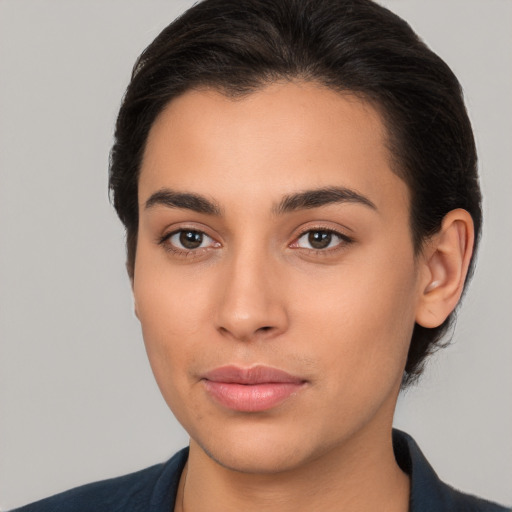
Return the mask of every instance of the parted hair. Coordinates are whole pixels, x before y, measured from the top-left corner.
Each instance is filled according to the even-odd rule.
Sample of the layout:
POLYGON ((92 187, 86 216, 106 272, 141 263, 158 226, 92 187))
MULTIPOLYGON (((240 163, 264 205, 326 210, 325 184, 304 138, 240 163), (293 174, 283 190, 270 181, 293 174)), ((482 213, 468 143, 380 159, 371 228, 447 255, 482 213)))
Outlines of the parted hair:
MULTIPOLYGON (((411 198, 410 215, 411 236, 417 253, 421 251, 425 241, 439 230, 444 216, 453 209, 464 208, 472 215, 477 244, 482 224, 481 195, 478 180, 475 143, 459 82, 446 63, 426 46, 404 20, 371 0, 203 0, 192 7, 163 30, 137 60, 117 118, 115 138, 110 157, 109 185, 114 206, 126 229, 128 273, 133 277, 137 246, 138 216, 138 181, 141 162, 149 131, 158 115, 173 98, 193 88, 213 88, 230 97, 242 97, 277 81, 294 80, 316 82, 337 91, 354 93, 370 103, 379 111, 387 131, 387 143, 392 159, 392 169, 408 186, 411 198)), ((414 328, 403 380, 404 386, 414 382, 422 371, 426 357, 437 348, 446 344, 445 335, 454 321, 455 311, 438 328, 426 328, 417 324, 414 328)), ((474 254, 469 275, 474 267, 474 254)))

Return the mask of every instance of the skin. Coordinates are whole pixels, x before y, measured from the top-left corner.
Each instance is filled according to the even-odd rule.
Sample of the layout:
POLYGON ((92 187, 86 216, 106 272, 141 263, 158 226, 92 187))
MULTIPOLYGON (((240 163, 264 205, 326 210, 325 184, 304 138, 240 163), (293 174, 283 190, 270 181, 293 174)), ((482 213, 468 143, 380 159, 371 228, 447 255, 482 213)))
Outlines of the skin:
POLYGON ((138 182, 140 219, 133 285, 136 313, 141 322, 149 361, 166 402, 191 437, 189 462, 181 480, 176 510, 198 511, 263 510, 408 510, 409 480, 395 462, 391 441, 392 420, 414 322, 440 323, 457 302, 471 245, 469 219, 460 212, 447 219, 441 234, 419 256, 414 253, 409 223, 409 192, 404 182, 392 172, 383 124, 376 110, 361 100, 308 83, 273 84, 236 101, 212 90, 189 91, 170 103, 151 128, 138 182), (207 371, 227 365, 249 368, 260 364, 280 369, 304 380, 299 390, 282 403, 264 412, 236 412, 217 403, 206 390, 202 377, 207 371), (314 207, 278 211, 285 197, 306 191, 343 186, 366 200, 334 201, 314 207), (198 211, 153 198, 162 191, 200 195, 214 205, 219 212, 198 211), (179 240, 184 229, 202 237, 200 247, 187 250, 179 240), (327 248, 312 248, 310 233, 330 239, 327 248))

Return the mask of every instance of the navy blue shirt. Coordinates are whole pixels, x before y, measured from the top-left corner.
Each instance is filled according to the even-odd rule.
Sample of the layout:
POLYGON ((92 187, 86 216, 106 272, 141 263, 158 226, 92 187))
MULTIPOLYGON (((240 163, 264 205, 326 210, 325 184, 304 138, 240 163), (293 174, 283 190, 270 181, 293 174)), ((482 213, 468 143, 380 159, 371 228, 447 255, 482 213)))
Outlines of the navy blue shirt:
MULTIPOLYGON (((11 512, 173 512, 179 480, 188 456, 188 448, 178 452, 168 461, 128 475, 85 485, 23 507, 11 512)), ((399 465, 411 478, 410 512, 507 512, 512 510, 484 500, 462 493, 441 482, 413 439, 405 433, 393 430, 393 444, 396 458, 399 465)))

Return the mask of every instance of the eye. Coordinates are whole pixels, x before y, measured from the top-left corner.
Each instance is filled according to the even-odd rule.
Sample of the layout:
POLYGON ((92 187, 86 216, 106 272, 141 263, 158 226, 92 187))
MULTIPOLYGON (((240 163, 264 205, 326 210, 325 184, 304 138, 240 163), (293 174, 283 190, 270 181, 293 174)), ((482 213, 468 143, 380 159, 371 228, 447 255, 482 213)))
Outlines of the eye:
POLYGON ((322 250, 334 248, 342 244, 351 242, 351 239, 346 236, 331 230, 323 229, 313 229, 315 230, 310 230, 302 234, 292 246, 307 249, 318 250, 322 250))
POLYGON ((215 242, 212 238, 201 231, 190 229, 183 229, 181 230, 175 231, 163 237, 160 243, 167 245, 171 251, 184 252, 192 251, 203 248, 219 246, 218 242, 215 242))

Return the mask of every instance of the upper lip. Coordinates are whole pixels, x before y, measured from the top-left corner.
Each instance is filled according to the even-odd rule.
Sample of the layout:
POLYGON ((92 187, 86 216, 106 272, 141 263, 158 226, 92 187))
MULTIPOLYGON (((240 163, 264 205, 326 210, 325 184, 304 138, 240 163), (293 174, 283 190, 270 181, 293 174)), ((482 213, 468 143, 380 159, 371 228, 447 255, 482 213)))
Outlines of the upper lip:
POLYGON ((275 368, 261 365, 245 368, 230 365, 216 368, 202 375, 204 379, 215 382, 232 383, 251 385, 270 383, 295 383, 299 384, 304 382, 304 379, 294 376, 282 370, 275 368))

